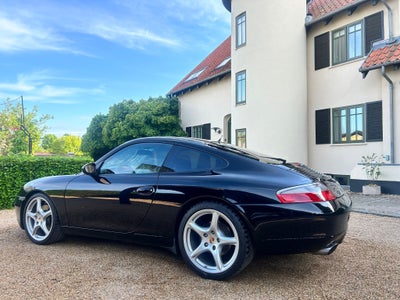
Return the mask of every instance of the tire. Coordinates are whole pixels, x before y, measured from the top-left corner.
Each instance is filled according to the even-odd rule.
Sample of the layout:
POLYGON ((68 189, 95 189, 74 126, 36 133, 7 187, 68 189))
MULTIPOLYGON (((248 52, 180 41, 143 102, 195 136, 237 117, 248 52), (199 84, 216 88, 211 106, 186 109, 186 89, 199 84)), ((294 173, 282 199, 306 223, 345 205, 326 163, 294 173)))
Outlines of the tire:
POLYGON ((25 231, 30 240, 36 244, 43 245, 54 243, 60 241, 64 236, 59 221, 58 215, 54 205, 51 199, 42 193, 38 193, 33 195, 28 199, 24 210, 23 219, 25 231))
POLYGON ((252 260, 254 253, 252 242, 246 227, 235 212, 228 207, 222 204, 213 202, 203 202, 194 206, 186 212, 180 223, 178 234, 179 247, 184 260, 192 270, 201 276, 207 279, 222 280, 232 276, 238 273, 246 267, 252 260))

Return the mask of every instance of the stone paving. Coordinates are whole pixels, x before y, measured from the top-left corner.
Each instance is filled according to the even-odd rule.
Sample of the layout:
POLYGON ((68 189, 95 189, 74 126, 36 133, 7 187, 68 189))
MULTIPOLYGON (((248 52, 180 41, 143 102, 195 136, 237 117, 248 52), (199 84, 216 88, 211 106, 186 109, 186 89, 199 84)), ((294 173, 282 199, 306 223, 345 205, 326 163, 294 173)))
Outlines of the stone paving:
POLYGON ((352 207, 352 211, 356 212, 372 214, 377 215, 387 216, 400 218, 400 195, 390 195, 386 194, 376 195, 365 195, 358 193, 348 192, 349 195, 353 203, 352 207))

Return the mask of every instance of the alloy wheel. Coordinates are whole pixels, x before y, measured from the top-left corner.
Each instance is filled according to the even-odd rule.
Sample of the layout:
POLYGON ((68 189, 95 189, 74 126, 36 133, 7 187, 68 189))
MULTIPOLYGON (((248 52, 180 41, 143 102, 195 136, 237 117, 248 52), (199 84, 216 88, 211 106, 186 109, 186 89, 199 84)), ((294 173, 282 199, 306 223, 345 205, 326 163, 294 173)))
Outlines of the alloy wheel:
POLYGON ((53 226, 54 222, 53 212, 50 204, 47 199, 39 195, 31 199, 26 209, 25 216, 25 223, 27 232, 32 239, 38 242, 43 241, 48 238, 52 231, 53 226))
POLYGON ((183 233, 183 243, 187 256, 195 267, 206 273, 218 274, 224 272, 230 268, 237 260, 239 249, 239 235, 233 223, 226 215, 219 211, 214 209, 204 209, 196 212, 186 222, 183 233))

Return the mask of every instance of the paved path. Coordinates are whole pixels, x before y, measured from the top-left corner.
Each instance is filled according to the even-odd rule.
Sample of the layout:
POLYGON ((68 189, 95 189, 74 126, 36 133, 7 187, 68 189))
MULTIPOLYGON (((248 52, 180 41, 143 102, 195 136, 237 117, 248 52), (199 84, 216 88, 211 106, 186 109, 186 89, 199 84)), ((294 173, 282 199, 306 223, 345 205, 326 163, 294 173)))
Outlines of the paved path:
POLYGON ((349 192, 350 197, 353 203, 352 210, 356 212, 387 216, 400 218, 400 195, 389 195, 385 194, 379 195, 363 195, 359 193, 355 193, 349 192))

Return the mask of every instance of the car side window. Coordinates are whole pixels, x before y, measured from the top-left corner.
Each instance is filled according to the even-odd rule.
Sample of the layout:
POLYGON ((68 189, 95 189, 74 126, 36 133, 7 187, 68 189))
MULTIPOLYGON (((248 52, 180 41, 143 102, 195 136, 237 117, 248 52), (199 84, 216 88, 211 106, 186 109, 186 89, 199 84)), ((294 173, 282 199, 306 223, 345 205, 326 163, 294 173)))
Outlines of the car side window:
POLYGON ((141 144, 133 144, 122 149, 105 160, 100 169, 100 174, 150 174, 159 172, 160 169, 171 147, 169 144, 155 143, 145 143, 141 144))
POLYGON ((205 152, 189 148, 178 146, 174 146, 164 164, 160 172, 180 172, 184 173, 193 172, 202 172, 221 169, 227 166, 227 162, 221 158, 215 156, 205 152))

